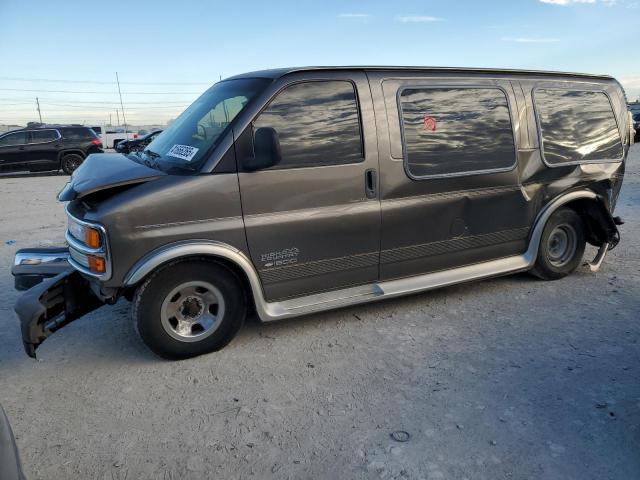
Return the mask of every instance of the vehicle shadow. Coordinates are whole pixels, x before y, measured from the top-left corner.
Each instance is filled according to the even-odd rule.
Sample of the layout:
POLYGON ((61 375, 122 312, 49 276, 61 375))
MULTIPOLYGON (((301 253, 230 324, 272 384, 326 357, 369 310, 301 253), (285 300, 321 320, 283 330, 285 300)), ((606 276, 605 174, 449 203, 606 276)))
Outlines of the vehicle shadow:
MULTIPOLYGON (((141 364, 152 362, 165 362, 146 347, 136 332, 130 311, 130 303, 122 298, 116 305, 103 307, 76 321, 51 336, 37 351, 38 361, 69 362, 89 362, 97 367, 102 366, 141 364)), ((430 303, 446 301, 448 297, 462 298, 485 294, 498 289, 513 288, 514 284, 530 284, 533 288, 538 281, 530 275, 524 273, 447 287, 427 292, 324 312, 270 323, 262 323, 253 312, 249 314, 243 327, 231 344, 235 348, 251 348, 251 344, 262 339, 280 335, 304 335, 305 329, 321 327, 324 322, 339 320, 346 323, 361 322, 368 317, 383 317, 394 311, 405 309, 428 309, 430 303)), ((3 370, 23 367, 33 361, 23 352, 17 320, 11 341, 0 350, 0 377, 3 370)))
POLYGON ((54 171, 32 172, 27 171, 23 172, 0 172, 0 180, 4 179, 27 178, 45 177, 52 176, 69 176, 60 170, 61 171, 54 171))

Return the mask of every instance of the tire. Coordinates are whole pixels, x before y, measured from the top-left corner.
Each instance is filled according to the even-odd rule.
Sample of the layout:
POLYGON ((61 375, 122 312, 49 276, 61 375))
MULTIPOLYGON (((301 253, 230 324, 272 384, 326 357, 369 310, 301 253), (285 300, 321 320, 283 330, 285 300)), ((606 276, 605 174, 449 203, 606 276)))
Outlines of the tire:
POLYGON ((67 175, 71 175, 82 163, 85 158, 78 154, 67 154, 62 157, 61 163, 61 168, 67 175))
POLYGON ((561 208, 552 214, 543 231, 536 261, 531 273, 544 280, 554 280, 562 278, 570 274, 577 268, 581 261, 584 253, 586 242, 583 222, 580 216, 574 211, 568 208, 561 208))
POLYGON ((247 304, 246 296, 241 283, 234 273, 222 266, 201 259, 180 261, 163 268, 149 277, 138 289, 133 300, 132 313, 139 333, 143 341, 154 353, 163 358, 173 360, 189 358, 219 350, 228 344, 242 327, 246 316, 247 304))

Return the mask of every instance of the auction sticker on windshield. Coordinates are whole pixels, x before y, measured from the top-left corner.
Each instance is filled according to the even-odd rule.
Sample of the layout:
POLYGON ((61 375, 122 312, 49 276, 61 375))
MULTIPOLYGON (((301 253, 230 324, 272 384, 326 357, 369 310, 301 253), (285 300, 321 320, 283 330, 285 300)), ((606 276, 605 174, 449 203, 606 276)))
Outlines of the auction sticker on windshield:
POLYGON ((180 145, 176 144, 168 151, 167 155, 173 157, 181 159, 187 161, 191 161, 198 151, 198 148, 186 145, 180 145))

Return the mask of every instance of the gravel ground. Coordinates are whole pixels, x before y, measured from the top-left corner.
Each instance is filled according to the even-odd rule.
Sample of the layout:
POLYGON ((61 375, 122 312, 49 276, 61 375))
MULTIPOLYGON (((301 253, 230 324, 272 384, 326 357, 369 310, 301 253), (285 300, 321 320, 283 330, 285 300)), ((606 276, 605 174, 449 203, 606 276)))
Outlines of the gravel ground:
POLYGON ((435 292, 268 325, 251 319, 235 340, 221 352, 182 362, 165 362, 152 355, 135 335, 126 301, 102 309, 70 325, 46 341, 36 362, 24 355, 12 306, 17 297, 9 271, 14 251, 23 246, 60 244, 65 223, 62 206, 53 199, 66 180, 63 176, 0 179, 0 398, 12 422, 28 479, 262 478, 557 479, 640 479, 640 185, 640 145, 632 153, 617 213, 625 218, 621 245, 609 255, 601 272, 593 274, 583 267, 571 277, 555 282, 540 282, 524 274, 439 290, 435 292), (389 434, 401 430, 410 433, 407 442, 395 442, 389 434))

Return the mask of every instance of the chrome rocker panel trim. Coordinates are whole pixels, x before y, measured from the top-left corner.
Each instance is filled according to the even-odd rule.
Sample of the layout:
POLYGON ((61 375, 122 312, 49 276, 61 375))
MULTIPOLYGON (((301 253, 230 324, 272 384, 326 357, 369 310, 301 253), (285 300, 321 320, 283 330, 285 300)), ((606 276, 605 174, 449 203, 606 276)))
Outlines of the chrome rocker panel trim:
POLYGON ((266 322, 295 317, 363 303, 417 293, 455 284, 529 270, 534 265, 545 224, 549 218, 560 206, 577 199, 598 199, 597 195, 589 190, 580 190, 568 193, 550 202, 538 216, 530 236, 528 248, 524 254, 427 274, 309 295, 287 300, 272 302, 266 301, 258 275, 249 258, 239 250, 227 244, 219 242, 201 240, 180 242, 163 247, 144 257, 131 269, 124 282, 125 286, 135 285, 156 268, 170 261, 189 256, 211 256, 223 258, 233 262, 245 272, 252 291, 257 313, 262 322, 266 322))

